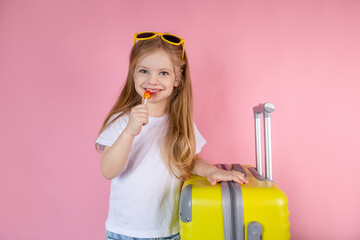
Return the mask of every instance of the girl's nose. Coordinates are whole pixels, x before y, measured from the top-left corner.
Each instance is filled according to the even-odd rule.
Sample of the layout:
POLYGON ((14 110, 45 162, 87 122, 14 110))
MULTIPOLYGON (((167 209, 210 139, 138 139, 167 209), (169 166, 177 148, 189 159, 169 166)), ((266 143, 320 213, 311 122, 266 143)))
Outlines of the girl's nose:
POLYGON ((151 75, 148 81, 149 84, 154 84, 152 85, 158 84, 159 80, 158 82, 158 76, 156 76, 152 75, 152 77, 151 75))

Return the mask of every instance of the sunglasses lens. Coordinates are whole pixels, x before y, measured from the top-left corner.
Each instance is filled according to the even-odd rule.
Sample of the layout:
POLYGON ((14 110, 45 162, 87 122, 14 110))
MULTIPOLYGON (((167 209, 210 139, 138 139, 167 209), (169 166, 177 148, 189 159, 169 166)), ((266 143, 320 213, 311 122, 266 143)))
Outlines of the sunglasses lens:
POLYGON ((143 32, 145 33, 141 33, 136 36, 138 39, 144 38, 148 38, 151 37, 155 35, 155 33, 151 32, 143 32))
POLYGON ((165 34, 164 33, 163 38, 173 43, 176 43, 177 44, 181 42, 181 39, 173 35, 169 35, 165 34))

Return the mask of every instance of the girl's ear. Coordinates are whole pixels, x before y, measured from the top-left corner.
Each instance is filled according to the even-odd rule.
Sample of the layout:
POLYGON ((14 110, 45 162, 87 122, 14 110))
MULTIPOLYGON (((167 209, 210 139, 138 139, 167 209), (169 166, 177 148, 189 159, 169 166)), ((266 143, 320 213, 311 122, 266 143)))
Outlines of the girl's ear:
POLYGON ((178 87, 179 85, 180 80, 176 79, 174 83, 174 87, 178 87))

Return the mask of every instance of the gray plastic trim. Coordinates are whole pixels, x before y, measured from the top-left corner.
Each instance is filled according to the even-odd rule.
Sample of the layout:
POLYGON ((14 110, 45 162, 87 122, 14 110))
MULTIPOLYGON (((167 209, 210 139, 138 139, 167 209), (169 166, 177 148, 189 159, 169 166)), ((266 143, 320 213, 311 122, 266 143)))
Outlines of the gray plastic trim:
POLYGON ((192 194, 192 184, 190 184, 183 188, 182 192, 181 192, 179 204, 180 218, 182 222, 187 223, 192 221, 192 204, 191 200, 192 194))
POLYGON ((260 104, 254 107, 253 106, 253 111, 259 113, 267 112, 270 113, 274 111, 275 109, 274 105, 270 103, 266 103, 264 104, 260 104))
POLYGON ((255 168, 248 168, 248 169, 253 175, 257 180, 262 181, 266 181, 270 182, 275 183, 274 181, 267 178, 266 178, 258 173, 255 168))
POLYGON ((233 217, 234 221, 233 225, 235 230, 235 239, 238 240, 245 240, 245 226, 244 221, 243 206, 243 202, 242 191, 240 185, 237 183, 229 183, 233 185, 233 190, 234 190, 233 194, 232 203, 234 216, 233 217))
POLYGON ((222 164, 216 164, 216 167, 220 169, 222 169, 222 164))
POLYGON ((248 240, 261 240, 262 238, 262 229, 261 224, 255 221, 253 221, 248 224, 247 239, 248 240))
MULTIPOLYGON (((232 198, 229 185, 229 182, 221 182, 222 196, 223 219, 224 235, 224 240, 233 240, 233 234, 232 217, 231 198, 232 198)), ((217 164, 216 166, 221 169, 226 170, 228 170, 229 166, 228 168, 225 164, 217 164)))
MULTIPOLYGON (((245 232, 243 210, 243 201, 241 188, 239 184, 234 182, 221 182, 222 190, 223 217, 224 233, 224 240, 245 240, 245 232)), ((230 170, 229 165, 219 164, 216 166, 225 170, 230 170)))
POLYGON ((229 187, 228 182, 221 182, 222 196, 222 200, 223 218, 224 236, 224 240, 233 240, 232 233, 232 219, 231 212, 230 191, 229 187))
POLYGON ((242 168, 241 164, 232 164, 232 169, 240 172, 244 174, 245 178, 247 178, 247 174, 243 167, 242 168))
POLYGON ((268 181, 268 179, 267 179, 262 175, 257 172, 255 168, 248 168, 248 169, 257 180, 262 181, 268 181))

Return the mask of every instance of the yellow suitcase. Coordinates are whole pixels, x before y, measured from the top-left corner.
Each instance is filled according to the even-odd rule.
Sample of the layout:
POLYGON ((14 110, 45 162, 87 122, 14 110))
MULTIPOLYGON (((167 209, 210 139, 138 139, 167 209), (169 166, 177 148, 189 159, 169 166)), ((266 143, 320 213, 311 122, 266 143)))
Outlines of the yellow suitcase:
MULTIPOLYGON (((266 177, 262 176, 261 165, 261 159, 257 163, 257 168, 246 165, 235 164, 231 165, 227 164, 218 164, 217 167, 227 170, 234 170, 243 172, 248 177, 249 183, 241 185, 233 182, 222 182, 213 186, 209 184, 206 178, 192 175, 189 180, 185 181, 182 190, 180 198, 180 208, 181 240, 277 240, 290 239, 288 203, 286 195, 281 190, 272 180, 271 167, 271 159, 269 149, 266 149, 266 163, 267 172, 266 177)), ((271 147, 270 143, 270 114, 275 108, 270 104, 263 104, 254 108, 255 116, 255 124, 257 136, 256 145, 257 149, 261 149, 261 145, 258 141, 259 137, 258 132, 259 126, 257 120, 258 114, 265 112, 264 116, 266 148, 271 147)), ((261 157, 257 150, 257 161, 261 157)))

